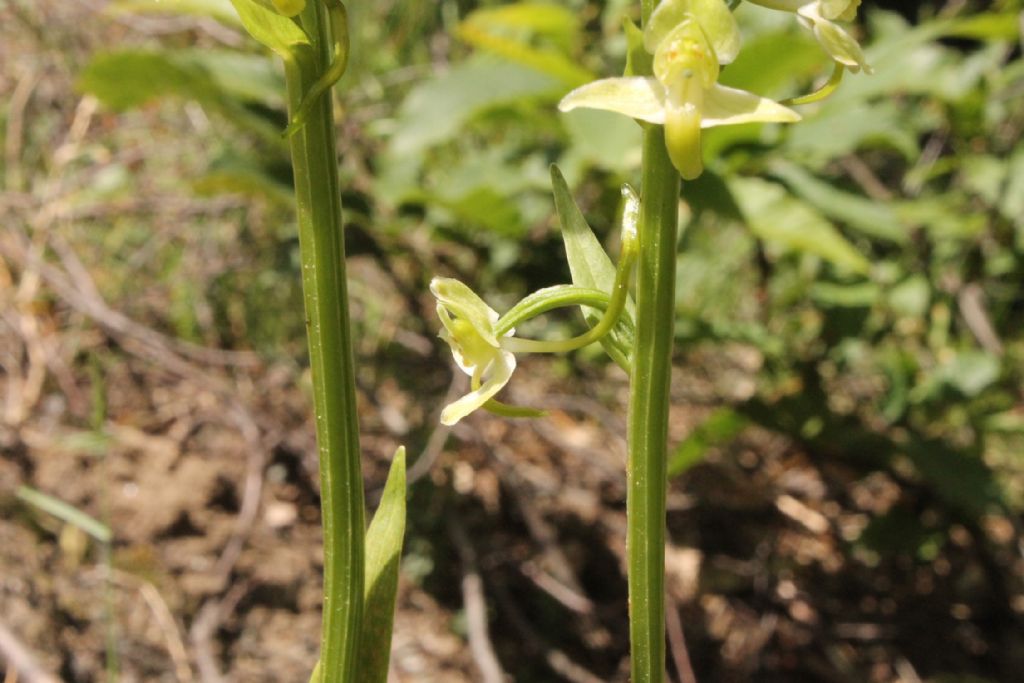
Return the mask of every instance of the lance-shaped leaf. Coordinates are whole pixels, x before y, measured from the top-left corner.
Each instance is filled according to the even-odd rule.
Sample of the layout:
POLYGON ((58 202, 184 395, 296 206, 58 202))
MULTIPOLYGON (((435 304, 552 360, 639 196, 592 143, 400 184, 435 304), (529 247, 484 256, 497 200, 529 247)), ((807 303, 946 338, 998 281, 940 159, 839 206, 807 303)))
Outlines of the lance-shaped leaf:
POLYGON ((395 453, 379 506, 366 533, 365 600, 358 663, 358 680, 362 683, 385 683, 387 679, 401 553, 406 521, 406 456, 404 447, 399 447, 395 453))
MULTIPOLYGON (((555 203, 561 226, 569 266, 574 285, 611 293, 617 270, 574 201, 569 188, 559 169, 553 165, 551 171, 555 203)), ((635 319, 635 303, 629 297, 624 314, 608 334, 601 338, 600 342, 611 358, 628 372, 630 367, 630 356, 634 341, 635 331, 631 321, 635 319)), ((602 311, 594 308, 580 306, 588 326, 594 326, 601 319, 602 311)))

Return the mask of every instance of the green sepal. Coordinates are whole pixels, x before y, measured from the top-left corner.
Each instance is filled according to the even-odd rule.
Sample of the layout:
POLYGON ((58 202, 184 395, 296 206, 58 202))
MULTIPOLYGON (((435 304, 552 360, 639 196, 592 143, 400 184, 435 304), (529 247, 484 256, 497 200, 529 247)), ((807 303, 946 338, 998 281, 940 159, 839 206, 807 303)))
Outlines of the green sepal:
POLYGON ((293 53, 297 46, 310 45, 310 38, 295 21, 263 6, 254 0, 230 0, 243 25, 252 37, 287 61, 292 59, 293 53))
POLYGON ((695 19, 711 44, 719 63, 724 64, 731 63, 739 53, 740 43, 740 34, 735 18, 724 0, 663 0, 654 10, 644 32, 645 46, 648 51, 653 53, 675 28, 688 19, 695 19))
POLYGON ((365 598, 359 651, 357 658, 357 680, 363 683, 386 683, 387 678, 402 546, 406 522, 406 453, 404 447, 399 447, 395 452, 379 506, 366 532, 365 555, 365 598))
MULTIPOLYGON (((552 165, 551 174, 556 208, 559 218, 569 266, 573 281, 576 285, 605 292, 611 292, 615 283, 616 268, 583 216, 576 204, 565 180, 557 166, 552 165)), ((628 372, 635 335, 635 303, 628 297, 623 315, 613 329, 600 340, 601 345, 613 360, 628 372)), ((589 306, 580 306, 586 323, 592 327, 601 320, 601 312, 589 306)))
POLYGON ((652 74, 652 55, 644 47, 644 32, 628 17, 623 17, 623 28, 627 43, 626 62, 624 76, 647 76, 652 74))

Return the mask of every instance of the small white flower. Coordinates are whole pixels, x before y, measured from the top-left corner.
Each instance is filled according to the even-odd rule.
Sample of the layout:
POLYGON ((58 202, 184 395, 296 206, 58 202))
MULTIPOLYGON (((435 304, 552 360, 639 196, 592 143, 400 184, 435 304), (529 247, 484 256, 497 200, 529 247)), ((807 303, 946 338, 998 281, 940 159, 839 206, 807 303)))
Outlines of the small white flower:
POLYGON ((435 277, 429 288, 438 301, 437 312, 443 326, 439 336, 450 345, 457 364, 471 379, 471 392, 443 408, 440 420, 444 425, 454 425, 460 420, 492 399, 508 382, 516 366, 515 356, 502 347, 501 340, 514 335, 514 328, 498 338, 494 328, 500 316, 466 285, 456 279, 435 277))

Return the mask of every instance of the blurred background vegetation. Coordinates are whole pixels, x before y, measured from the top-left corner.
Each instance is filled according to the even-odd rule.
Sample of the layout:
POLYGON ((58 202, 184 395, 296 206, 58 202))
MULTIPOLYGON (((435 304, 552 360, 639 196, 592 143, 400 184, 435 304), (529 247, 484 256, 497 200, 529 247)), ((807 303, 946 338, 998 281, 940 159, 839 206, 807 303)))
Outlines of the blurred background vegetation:
MULTIPOLYGON (((833 98, 804 108, 801 124, 719 127, 706 135, 707 173, 683 189, 669 525, 671 673, 678 680, 723 681, 1014 681, 1024 669, 1024 144, 1024 71, 1020 1, 865 2, 857 26, 876 74, 848 76, 833 98)), ((0 440, 0 621, 46 669, 68 680, 302 680, 315 658, 319 599, 316 477, 299 279, 279 64, 243 36, 227 0, 6 0, 0 7, 0 134, 3 138, 0 250, 0 381, 5 385, 0 440), (44 492, 107 524, 113 540, 94 539, 16 493, 20 485, 44 492)), ((640 130, 633 122, 602 112, 557 113, 554 105, 569 88, 623 69, 622 18, 638 13, 634 2, 574 0, 559 3, 352 1, 353 60, 336 96, 370 504, 398 442, 416 455, 393 666, 399 681, 485 680, 494 665, 513 681, 625 681, 623 374, 593 349, 563 359, 525 360, 508 388, 514 402, 550 408, 550 418, 524 423, 477 415, 452 433, 436 425, 452 377, 425 285, 435 273, 460 277, 501 311, 535 288, 570 281, 549 195, 548 165, 560 164, 593 228, 615 249, 612 223, 621 182, 638 183, 640 130)), ((744 50, 722 81, 778 99, 801 94, 829 75, 828 59, 788 15, 741 3, 744 50)), ((577 318, 554 316, 526 332, 560 337, 580 328, 577 318)))

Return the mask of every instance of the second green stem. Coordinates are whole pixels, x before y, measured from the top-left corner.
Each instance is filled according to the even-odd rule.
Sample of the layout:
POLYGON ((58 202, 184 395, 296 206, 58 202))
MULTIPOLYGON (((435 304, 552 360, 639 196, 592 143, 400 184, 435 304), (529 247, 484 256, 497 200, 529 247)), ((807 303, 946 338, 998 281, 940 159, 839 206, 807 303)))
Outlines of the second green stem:
MULTIPOLYGON (((353 356, 349 321, 342 214, 331 98, 325 95, 310 106, 307 120, 290 138, 297 204, 303 290, 307 323, 320 471, 324 542, 324 597, 320 670, 322 683, 351 683, 356 680, 356 660, 363 612, 365 527, 353 356)), ((326 8, 320 2, 310 2, 300 17, 313 48, 298 50, 294 61, 285 65, 290 113, 297 113, 307 92, 332 62, 332 42, 326 8)))

